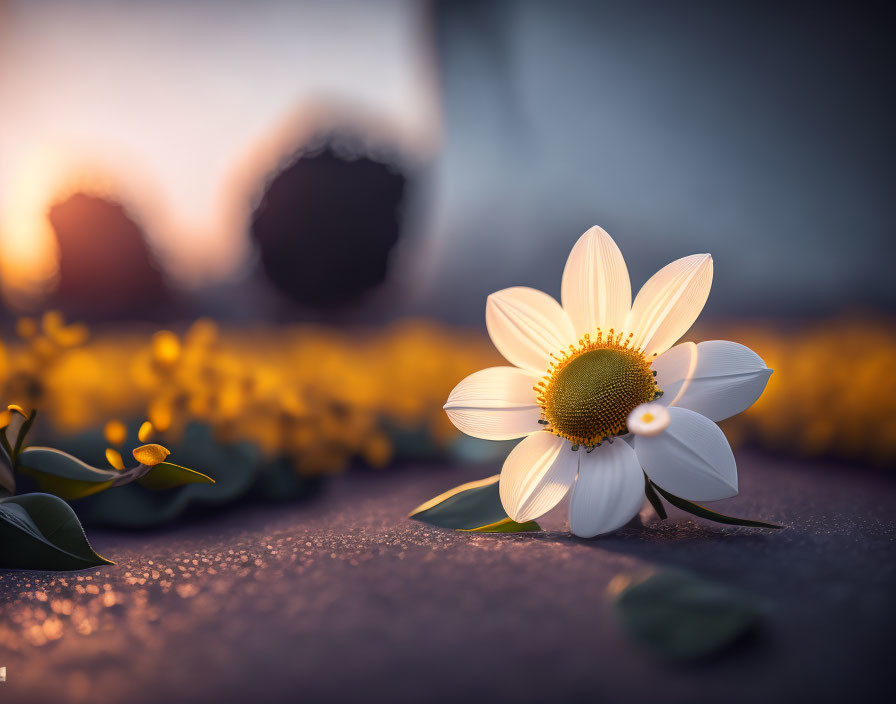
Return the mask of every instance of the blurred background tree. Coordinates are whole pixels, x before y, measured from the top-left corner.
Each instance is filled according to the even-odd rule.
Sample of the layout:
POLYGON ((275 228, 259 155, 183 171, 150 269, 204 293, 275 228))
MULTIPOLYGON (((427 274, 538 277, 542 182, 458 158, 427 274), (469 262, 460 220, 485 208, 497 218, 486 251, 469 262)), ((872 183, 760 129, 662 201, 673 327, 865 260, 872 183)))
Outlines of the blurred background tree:
POLYGON ((320 147, 314 144, 303 150, 273 177, 252 217, 251 230, 264 272, 277 289, 302 307, 330 308, 355 304, 368 292, 385 281, 391 254, 401 235, 401 205, 405 194, 406 178, 396 165, 382 162, 358 152, 341 137, 325 137, 320 147))
POLYGON ((110 200, 77 192, 64 201, 53 205, 47 213, 59 247, 58 282, 48 303, 71 317, 89 320, 113 320, 170 317, 172 298, 158 265, 147 244, 142 230, 121 205, 110 200))

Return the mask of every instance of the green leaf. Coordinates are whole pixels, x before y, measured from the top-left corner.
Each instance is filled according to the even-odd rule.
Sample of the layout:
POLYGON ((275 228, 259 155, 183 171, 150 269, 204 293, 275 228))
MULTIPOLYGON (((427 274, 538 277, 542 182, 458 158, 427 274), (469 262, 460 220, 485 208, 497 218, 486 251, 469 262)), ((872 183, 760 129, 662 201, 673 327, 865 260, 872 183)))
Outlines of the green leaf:
POLYGON ((751 598, 733 589, 683 572, 667 571, 651 575, 642 581, 636 581, 619 593, 614 602, 614 609, 622 627, 634 640, 663 659, 681 661, 697 659, 722 651, 754 626, 758 618, 758 608, 751 598))
POLYGON ((0 496, 10 495, 15 493, 15 486, 14 469, 15 465, 13 451, 8 439, 7 434, 9 423, 0 427, 0 496))
POLYGON ((11 470, 0 461, 0 498, 11 495, 15 492, 15 479, 11 470))
POLYGON ((19 429, 18 433, 11 455, 14 461, 16 461, 22 449, 26 437, 36 418, 37 410, 33 409, 30 414, 23 422, 19 429))
POLYGON ((0 567, 7 568, 49 570, 76 570, 114 563, 98 555, 91 547, 75 513, 61 498, 48 494, 34 493, 0 499, 0 567))
POLYGON ((171 463, 163 462, 156 465, 145 475, 136 481, 142 486, 154 490, 164 490, 188 484, 205 483, 214 484, 215 480, 205 474, 171 463))
POLYGON ((40 447, 28 447, 18 455, 18 470, 34 479, 40 491, 50 493, 67 500, 82 498, 109 488, 120 476, 119 471, 100 469, 87 464, 69 454, 52 448, 40 447))
POLYGON ((259 464, 255 480, 250 490, 251 495, 268 502, 290 502, 311 497, 323 487, 326 478, 320 475, 307 477, 299 474, 293 465, 292 459, 284 455, 271 458, 266 458, 259 464))
MULTIPOLYGON (((15 493, 15 478, 13 472, 13 464, 6 448, 6 442, 0 445, 0 498, 10 495, 15 493)), ((0 427, 0 436, 5 436, 4 429, 0 427)))
POLYGON ((780 529, 781 526, 765 522, 728 516, 711 510, 682 498, 671 494, 655 484, 651 482, 652 486, 671 504, 685 511, 697 516, 720 523, 742 526, 772 529, 780 529))
POLYGON ((539 525, 534 521, 528 521, 524 523, 519 523, 508 517, 498 522, 472 529, 460 529, 465 532, 490 533, 510 533, 537 532, 541 530, 539 525))
POLYGON ((6 434, 7 426, 0 427, 0 464, 5 463, 11 468, 13 466, 12 455, 12 449, 10 445, 6 434))
MULTIPOLYGON (((216 439, 208 426, 192 423, 187 426, 181 443, 171 447, 172 455, 185 465, 214 478, 215 484, 191 484, 167 491, 149 491, 136 482, 92 495, 77 503, 78 514, 85 525, 133 529, 147 529, 169 522, 195 506, 208 509, 234 502, 246 495, 256 478, 261 453, 255 446, 245 442, 223 444, 216 439)), ((101 431, 97 430, 69 439, 66 448, 80 456, 101 462, 106 445, 101 431)))
POLYGON ((653 487, 653 486, 645 472, 645 495, 660 518, 661 519, 667 519, 667 514, 665 508, 653 487))
POLYGON ((524 524, 516 523, 509 518, 503 508, 499 494, 499 474, 485 479, 467 483, 454 488, 426 502, 412 511, 409 517, 440 527, 476 532, 525 532, 541 530, 538 524, 530 521, 524 524))

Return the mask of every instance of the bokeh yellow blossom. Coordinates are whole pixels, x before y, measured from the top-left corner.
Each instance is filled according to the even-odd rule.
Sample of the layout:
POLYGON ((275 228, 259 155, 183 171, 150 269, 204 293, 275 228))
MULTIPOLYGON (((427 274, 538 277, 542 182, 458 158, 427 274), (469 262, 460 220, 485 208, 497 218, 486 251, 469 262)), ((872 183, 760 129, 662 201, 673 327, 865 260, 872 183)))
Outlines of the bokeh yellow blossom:
MULTIPOLYGON (((160 443, 175 444, 190 421, 208 424, 221 442, 248 440, 270 457, 286 457, 297 471, 308 476, 339 471, 356 459, 374 467, 387 466, 396 455, 395 437, 421 432, 433 445, 447 448, 459 437, 441 407, 456 382, 479 368, 505 364, 483 333, 459 330, 424 320, 406 320, 377 331, 346 331, 307 325, 221 329, 212 320, 200 319, 181 332, 123 329, 105 331, 88 341, 84 326, 66 324, 57 313, 17 324, 20 341, 0 344, 0 384, 5 402, 39 409, 51 424, 38 432, 68 434, 104 427, 109 419, 148 419, 160 443)), ((809 456, 837 457, 867 463, 887 464, 896 459, 896 379, 888 369, 896 355, 896 331, 889 322, 839 320, 799 327, 744 322, 700 327, 696 339, 733 339, 754 349, 775 371, 763 396, 749 411, 722 424, 733 443, 746 442, 776 451, 809 456)), ((106 427, 108 444, 120 446, 120 427, 106 427)), ((140 442, 149 441, 149 427, 140 430, 140 442)))
POLYGON ((114 419, 107 422, 104 427, 104 436, 107 443, 119 447, 124 444, 127 438, 127 427, 121 420, 114 419))

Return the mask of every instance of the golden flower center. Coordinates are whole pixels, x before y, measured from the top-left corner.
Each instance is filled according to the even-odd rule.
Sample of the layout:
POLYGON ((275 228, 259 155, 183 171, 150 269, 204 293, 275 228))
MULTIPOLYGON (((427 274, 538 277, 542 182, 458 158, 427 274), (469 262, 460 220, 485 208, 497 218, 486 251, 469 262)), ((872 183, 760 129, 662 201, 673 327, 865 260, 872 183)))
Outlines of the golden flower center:
POLYGON ((605 340, 599 331, 595 342, 587 334, 580 342, 578 348, 571 347, 569 351, 552 364, 543 381, 535 387, 546 425, 551 432, 570 441, 577 446, 593 447, 604 440, 627 432, 626 418, 639 405, 653 400, 663 393, 657 389, 650 362, 640 350, 629 346, 630 337, 622 343, 622 335, 611 332, 605 340))

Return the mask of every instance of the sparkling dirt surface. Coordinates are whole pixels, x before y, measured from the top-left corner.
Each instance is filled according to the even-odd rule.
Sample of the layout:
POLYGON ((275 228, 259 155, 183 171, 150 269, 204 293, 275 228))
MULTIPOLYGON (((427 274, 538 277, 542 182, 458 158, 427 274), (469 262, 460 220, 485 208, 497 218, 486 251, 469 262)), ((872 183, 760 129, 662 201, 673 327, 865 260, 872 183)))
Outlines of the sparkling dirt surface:
POLYGON ((352 701, 379 702, 529 701, 764 702, 873 700, 889 681, 896 578, 894 556, 896 483, 878 471, 815 465, 744 452, 739 455, 741 497, 712 505, 718 510, 782 523, 786 529, 774 532, 704 523, 672 509, 668 521, 628 527, 614 535, 585 542, 565 534, 562 507, 542 521, 548 531, 535 535, 472 535, 436 529, 404 518, 415 505, 457 484, 496 473, 497 465, 450 469, 431 467, 349 474, 333 480, 317 500, 299 505, 251 506, 151 533, 89 532, 95 549, 118 565, 75 573, 0 572, 0 667, 7 667, 7 681, 0 684, 0 702, 65 703, 352 701), (605 590, 614 576, 650 566, 686 568, 701 576, 738 587, 761 600, 763 613, 759 631, 724 653, 691 665, 662 663, 625 638, 610 609, 605 590))

